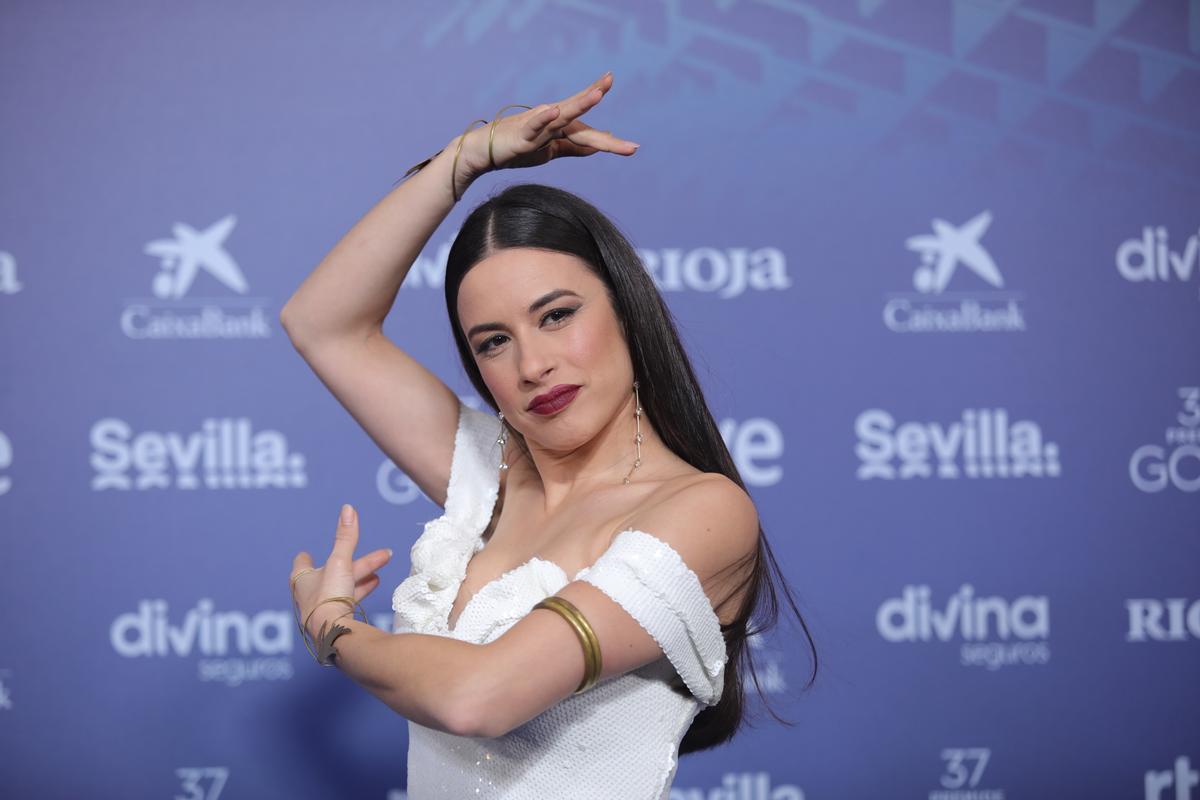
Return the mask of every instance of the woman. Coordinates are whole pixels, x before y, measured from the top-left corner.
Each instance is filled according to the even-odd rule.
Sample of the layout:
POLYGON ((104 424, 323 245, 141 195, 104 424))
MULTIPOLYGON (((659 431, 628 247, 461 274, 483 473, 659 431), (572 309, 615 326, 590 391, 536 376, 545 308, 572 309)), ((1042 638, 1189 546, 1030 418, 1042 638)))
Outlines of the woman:
POLYGON ((444 216, 476 177, 491 169, 539 165, 553 158, 606 152, 631 156, 639 145, 585 125, 581 118, 612 86, 611 73, 557 105, 541 105, 458 137, 366 214, 302 284, 280 315, 291 341, 321 379, 394 462, 446 513, 429 523, 412 549, 412 572, 394 591, 395 632, 388 634, 353 618, 353 604, 375 589, 390 550, 354 558, 359 521, 346 505, 331 554, 320 570, 303 551, 294 559, 292 581, 298 615, 319 653, 410 721, 408 789, 412 797, 667 798, 680 755, 730 740, 743 720, 742 660, 750 667, 746 622, 761 604, 773 622, 777 606, 765 564, 775 565, 755 511, 710 414, 664 302, 628 242, 593 206, 565 191, 537 185, 516 185, 480 205, 465 220, 449 253, 445 286, 447 309, 464 368, 493 415, 466 405, 443 383, 384 337, 381 328, 407 270, 444 216))

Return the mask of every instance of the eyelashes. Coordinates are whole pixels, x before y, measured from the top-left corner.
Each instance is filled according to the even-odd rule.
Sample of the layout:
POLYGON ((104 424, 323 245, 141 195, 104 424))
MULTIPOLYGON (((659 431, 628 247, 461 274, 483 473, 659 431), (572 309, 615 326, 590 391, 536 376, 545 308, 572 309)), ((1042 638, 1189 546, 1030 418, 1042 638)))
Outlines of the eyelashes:
MULTIPOLYGON (((551 324, 558 324, 573 316, 578 307, 574 308, 560 307, 547 312, 541 319, 541 323, 545 324, 549 320, 551 324), (561 316, 554 317, 561 313, 561 316)), ((486 355, 498 345, 493 342, 497 339, 505 339, 506 337, 502 334, 497 334, 486 338, 482 341, 475 351, 477 355, 486 355)))

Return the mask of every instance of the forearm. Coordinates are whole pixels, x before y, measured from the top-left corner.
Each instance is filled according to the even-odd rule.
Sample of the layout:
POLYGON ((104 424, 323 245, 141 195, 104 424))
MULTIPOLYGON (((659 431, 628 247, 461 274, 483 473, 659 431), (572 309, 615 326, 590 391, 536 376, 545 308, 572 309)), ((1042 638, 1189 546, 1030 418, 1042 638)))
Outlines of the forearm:
MULTIPOLYGON (((394 302, 404 278, 433 233, 455 204, 451 189, 451 169, 457 136, 429 164, 394 188, 367 212, 324 257, 285 304, 281 319, 291 339, 374 332, 381 327, 394 302)), ((464 176, 464 164, 461 158, 458 167, 460 193, 464 176)))
MULTIPOLYGON (((426 727, 461 735, 470 735, 470 728, 464 719, 463 690, 475 669, 480 646, 446 637, 414 633, 389 633, 347 615, 329 622, 350 628, 350 633, 339 635, 332 647, 338 652, 333 661, 339 669, 401 716, 426 727)), ((315 641, 322 622, 345 612, 344 610, 314 614, 310 626, 315 641)))

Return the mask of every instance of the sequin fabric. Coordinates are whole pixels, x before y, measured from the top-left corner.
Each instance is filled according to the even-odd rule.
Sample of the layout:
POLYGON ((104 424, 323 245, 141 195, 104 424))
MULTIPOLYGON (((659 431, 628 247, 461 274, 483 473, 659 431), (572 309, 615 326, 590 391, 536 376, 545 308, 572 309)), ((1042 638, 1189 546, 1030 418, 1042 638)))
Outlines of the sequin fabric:
MULTIPOLYGON (((663 647, 664 657, 565 699, 502 737, 461 737, 409 722, 408 795, 412 800, 499 798, 510 800, 617 798, 667 800, 677 767, 679 744, 699 709, 720 701, 727 655, 718 620, 697 578, 671 546, 643 530, 621 531, 601 557, 572 578, 594 584, 624 608, 663 647), (680 697, 667 684, 678 672, 693 695, 680 697)), ((482 534, 491 518, 499 491, 499 418, 461 403, 444 514, 427 523, 411 550, 412 572, 393 592, 394 631, 439 635, 482 644, 499 637, 544 598, 557 592, 573 579, 553 562, 535 558, 496 578, 469 598, 452 630, 448 619, 471 557, 483 547, 482 534)))

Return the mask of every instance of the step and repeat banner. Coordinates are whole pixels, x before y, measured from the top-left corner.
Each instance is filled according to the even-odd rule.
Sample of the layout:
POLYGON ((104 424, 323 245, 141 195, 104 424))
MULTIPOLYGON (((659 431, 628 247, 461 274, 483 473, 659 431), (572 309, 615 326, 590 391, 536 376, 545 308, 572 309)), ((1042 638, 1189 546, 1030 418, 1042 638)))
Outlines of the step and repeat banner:
POLYGON ((549 2, 161 3, 7 2, 0 11, 3 188, 0 192, 0 619, 0 794, 13 798, 406 798, 407 723, 339 672, 317 667, 296 633, 286 578, 300 549, 325 560, 343 501, 360 509, 363 551, 390 546, 397 554, 365 606, 376 626, 391 626, 390 591, 409 573, 409 547, 439 509, 379 451, 297 354, 279 325, 278 311, 329 249, 414 164, 507 103, 555 102, 613 69, 614 87, 584 121, 642 144, 635 157, 600 155, 482 177, 430 239, 400 290, 384 332, 478 408, 454 351, 442 298, 445 257, 463 216, 497 189, 523 180, 561 186, 597 204, 631 237, 670 308, 820 655, 817 681, 802 630, 790 615, 751 644, 765 701, 749 681, 751 723, 730 745, 682 758, 672 800, 1200 798, 1200 4, 1194 0, 835 0, 549 2))

